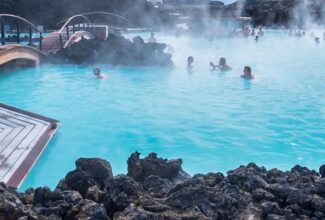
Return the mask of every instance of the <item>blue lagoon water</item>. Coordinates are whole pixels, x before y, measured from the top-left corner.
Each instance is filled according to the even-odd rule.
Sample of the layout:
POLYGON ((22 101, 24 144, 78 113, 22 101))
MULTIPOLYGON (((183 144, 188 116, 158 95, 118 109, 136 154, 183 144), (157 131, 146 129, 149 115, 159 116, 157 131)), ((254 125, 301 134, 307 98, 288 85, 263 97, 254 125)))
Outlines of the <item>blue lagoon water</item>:
POLYGON ((27 69, 1 72, 0 77, 0 102, 18 107, 60 120, 62 125, 26 179, 21 188, 47 185, 53 188, 68 171, 74 169, 74 161, 81 157, 101 157, 110 161, 114 174, 126 173, 126 160, 131 153, 137 150, 144 155, 153 151, 163 157, 183 159, 183 168, 191 174, 218 171, 225 172, 242 164, 253 162, 271 168, 289 169, 297 163, 315 169, 325 162, 325 42, 316 45, 311 38, 299 39, 289 38, 280 33, 269 33, 258 44, 251 39, 222 39, 211 42, 203 38, 177 37, 158 34, 158 40, 173 45, 175 52, 173 58, 176 67, 172 70, 150 68, 114 67, 100 65, 103 72, 110 76, 105 80, 98 80, 92 77, 92 66, 55 65, 45 65, 38 69, 27 69), (210 60, 217 62, 220 56, 225 56, 234 70, 227 73, 211 72, 209 65, 210 60), (251 65, 256 79, 250 82, 242 80, 239 76, 244 65, 251 65), (186 69, 186 58, 190 55, 194 56, 194 69, 190 74, 186 69))

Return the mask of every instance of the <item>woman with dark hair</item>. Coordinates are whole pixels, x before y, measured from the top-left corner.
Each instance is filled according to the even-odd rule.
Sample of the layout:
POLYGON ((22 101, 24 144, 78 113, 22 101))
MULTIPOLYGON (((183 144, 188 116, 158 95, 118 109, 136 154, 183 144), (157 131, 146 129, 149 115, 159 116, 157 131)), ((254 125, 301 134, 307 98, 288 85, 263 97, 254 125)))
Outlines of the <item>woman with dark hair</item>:
POLYGON ((247 80, 255 79, 254 78, 254 77, 251 72, 251 67, 247 66, 244 67, 243 75, 241 75, 241 77, 247 80))
POLYGON ((104 74, 101 74, 101 72, 100 68, 97 67, 93 69, 93 73, 95 76, 95 77, 99 79, 104 79, 108 77, 104 74))

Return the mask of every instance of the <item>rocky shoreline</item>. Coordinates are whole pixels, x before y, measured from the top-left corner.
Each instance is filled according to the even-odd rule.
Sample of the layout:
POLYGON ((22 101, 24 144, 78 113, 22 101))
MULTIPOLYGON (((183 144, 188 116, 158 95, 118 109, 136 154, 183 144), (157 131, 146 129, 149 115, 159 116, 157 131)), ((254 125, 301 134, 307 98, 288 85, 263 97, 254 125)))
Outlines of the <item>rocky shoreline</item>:
POLYGON ((88 40, 84 39, 68 47, 63 49, 56 53, 46 56, 44 62, 61 65, 59 64, 107 64, 115 66, 153 66, 169 68, 173 67, 174 65, 171 54, 165 53, 164 51, 168 45, 161 43, 147 43, 139 36, 133 38, 132 41, 125 38, 126 37, 110 34, 106 40, 97 39, 97 38, 88 40))
POLYGON ((170 160, 159 158, 154 152, 141 160, 139 153, 135 152, 128 159, 128 174, 113 176, 109 162, 96 158, 81 158, 76 161, 76 169, 68 173, 65 178, 60 181, 55 190, 51 190, 47 187, 31 188, 22 193, 7 187, 4 183, 0 184, 0 219, 11 220, 32 220, 36 219, 53 220, 101 220, 116 219, 120 220, 133 219, 203 219, 265 219, 270 220, 283 219, 325 219, 325 165, 321 167, 318 173, 305 167, 295 166, 289 171, 284 172, 277 169, 268 170, 251 163, 228 172, 226 176, 220 173, 197 174, 192 177, 182 170, 182 159, 170 160))

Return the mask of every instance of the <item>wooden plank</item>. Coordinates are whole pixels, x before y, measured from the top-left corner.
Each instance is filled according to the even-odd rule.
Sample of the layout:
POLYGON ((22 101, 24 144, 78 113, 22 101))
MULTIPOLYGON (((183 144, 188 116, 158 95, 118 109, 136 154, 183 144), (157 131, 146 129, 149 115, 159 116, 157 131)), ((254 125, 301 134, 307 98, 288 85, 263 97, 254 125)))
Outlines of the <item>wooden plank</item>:
POLYGON ((0 123, 0 128, 3 129, 12 128, 10 126, 0 123))
MULTIPOLYGON (((22 127, 20 127, 16 128, 12 129, 12 130, 0 143, 0 155, 2 155, 2 151, 4 151, 8 146, 23 129, 22 127)), ((1 162, 0 165, 1 167, 1 162)))
POLYGON ((46 126, 41 125, 43 126, 38 126, 34 127, 32 131, 11 154, 6 161, 8 165, 7 169, 0 169, 0 179, 1 179, 6 182, 23 161, 25 160, 27 156, 45 131, 49 129, 50 125, 46 126))
POLYGON ((3 167, 7 167, 8 164, 6 162, 14 150, 18 150, 20 145, 28 135, 33 129, 36 126, 28 126, 21 130, 16 136, 12 137, 12 138, 7 146, 4 147, 1 151, 1 156, 6 159, 0 162, 0 169, 1 171, 3 167))
POLYGON ((0 108, 0 114, 5 114, 11 116, 12 118, 16 118, 21 120, 24 121, 28 120, 29 121, 33 121, 38 122, 43 124, 47 124, 48 123, 43 120, 37 119, 38 118, 33 118, 33 117, 18 113, 8 110, 5 110, 0 108))
POLYGON ((14 123, 9 121, 8 120, 1 117, 0 118, 0 123, 8 126, 14 128, 21 127, 21 124, 14 123))
POLYGON ((54 129, 48 130, 42 136, 32 149, 31 151, 26 158, 20 165, 15 172, 10 178, 7 182, 7 186, 8 185, 12 187, 18 188, 23 181, 24 179, 38 159, 44 150, 46 146, 54 135, 57 129, 57 125, 54 129))
POLYGON ((0 108, 3 109, 13 111, 16 113, 22 114, 33 118, 48 122, 53 123, 59 123, 59 121, 48 117, 43 116, 38 114, 23 110, 10 106, 6 105, 2 103, 0 103, 0 108))
POLYGON ((0 181, 5 182, 12 187, 18 187, 37 160, 47 144, 54 134, 57 128, 59 121, 25 111, 9 106, 0 103, 0 181))
POLYGON ((0 151, 1 149, 1 141, 14 129, 10 128, 5 128, 7 129, 2 130, 0 134, 0 151))
POLYGON ((13 116, 7 116, 9 117, 5 119, 10 123, 14 123, 18 125, 18 124, 22 127, 28 126, 31 125, 35 126, 36 125, 41 123, 37 122, 36 122, 32 120, 23 119, 23 120, 17 117, 13 116))

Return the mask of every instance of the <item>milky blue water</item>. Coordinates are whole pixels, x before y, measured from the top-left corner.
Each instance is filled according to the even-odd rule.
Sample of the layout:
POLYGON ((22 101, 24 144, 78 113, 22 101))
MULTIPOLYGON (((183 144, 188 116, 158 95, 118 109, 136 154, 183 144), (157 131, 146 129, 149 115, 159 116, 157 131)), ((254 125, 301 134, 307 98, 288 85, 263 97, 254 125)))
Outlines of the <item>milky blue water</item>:
POLYGON ((126 173, 126 160, 131 153, 137 150, 144 155, 153 151, 163 157, 172 158, 183 158, 183 168, 191 174, 213 171, 226 171, 251 162, 271 168, 289 169, 297 163, 315 169, 325 162, 325 41, 317 45, 308 37, 301 39, 288 38, 285 33, 266 33, 266 37, 257 43, 250 39, 222 39, 211 42, 202 38, 177 37, 158 34, 158 40, 172 44, 175 52, 173 58, 176 67, 172 70, 149 68, 124 68, 99 65, 108 76, 106 80, 95 79, 91 74, 93 66, 54 65, 45 65, 38 69, 30 69, 2 72, 0 76, 0 102, 18 107, 60 120, 62 125, 26 179, 21 188, 47 185, 53 188, 68 171, 74 169, 74 161, 81 157, 101 157, 110 161, 114 174, 126 173), (234 70, 226 73, 210 71, 209 60, 217 61, 220 56, 225 56, 234 70), (244 65, 250 65, 256 78, 250 82, 242 80, 239 76, 244 65), (194 68, 191 74, 186 69, 186 58, 190 55, 194 56, 194 68))

